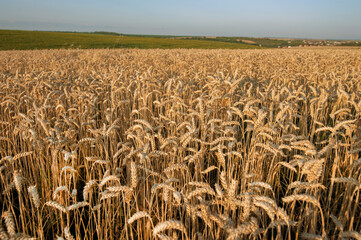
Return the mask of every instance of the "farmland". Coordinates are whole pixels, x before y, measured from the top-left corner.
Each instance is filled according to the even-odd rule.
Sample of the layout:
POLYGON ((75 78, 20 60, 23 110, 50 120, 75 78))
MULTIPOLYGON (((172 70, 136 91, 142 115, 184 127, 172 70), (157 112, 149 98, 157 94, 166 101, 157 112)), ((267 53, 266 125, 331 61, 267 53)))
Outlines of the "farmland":
POLYGON ((85 33, 56 32, 34 31, 4 30, 0 30, 0 50, 22 50, 45 49, 88 49, 111 48, 130 48, 151 49, 155 48, 162 49, 183 48, 214 49, 248 49, 261 48, 258 46, 233 42, 206 41, 201 39, 192 39, 188 40, 182 39, 174 39, 155 37, 129 36, 121 35, 116 35, 111 33, 101 32, 95 34, 85 33))
POLYGON ((0 30, 0 50, 28 50, 51 49, 102 49, 106 48, 111 49, 127 48, 148 49, 176 49, 180 48, 189 49, 256 49, 297 47, 301 46, 322 47, 328 46, 341 47, 350 46, 357 47, 361 47, 361 41, 341 40, 303 39, 262 38, 238 37, 216 37, 194 36, 149 35, 121 34, 113 32, 90 32, 86 33, 74 32, 57 32, 35 31, 9 30, 0 30))
POLYGON ((333 48, 309 49, 204 50, 198 49, 147 50, 131 49, 0 51, 0 202, 0 238, 77 239, 325 239, 361 239, 360 193, 361 185, 361 52, 351 48, 333 48))

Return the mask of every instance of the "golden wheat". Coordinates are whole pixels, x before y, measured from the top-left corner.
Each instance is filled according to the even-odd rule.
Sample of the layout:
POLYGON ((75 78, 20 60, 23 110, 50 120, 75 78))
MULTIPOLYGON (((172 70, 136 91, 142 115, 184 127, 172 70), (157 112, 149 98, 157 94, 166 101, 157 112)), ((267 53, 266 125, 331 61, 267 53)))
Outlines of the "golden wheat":
POLYGON ((25 239, 31 236, 41 239, 166 239, 295 239, 300 238, 315 239, 360 238, 361 142, 361 52, 354 48, 305 48, 301 49, 247 50, 144 50, 136 49, 9 51, 0 51, 0 187, 1 239, 25 239))

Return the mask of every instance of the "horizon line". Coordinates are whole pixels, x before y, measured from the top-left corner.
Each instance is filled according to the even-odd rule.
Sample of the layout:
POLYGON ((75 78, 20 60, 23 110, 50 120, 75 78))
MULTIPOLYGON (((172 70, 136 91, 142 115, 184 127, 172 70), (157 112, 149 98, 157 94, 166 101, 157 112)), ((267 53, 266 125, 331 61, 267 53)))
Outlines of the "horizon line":
POLYGON ((52 32, 75 33, 83 33, 87 34, 102 33, 112 33, 113 35, 117 34, 121 35, 146 36, 161 36, 166 37, 164 36, 173 37, 223 37, 238 38, 236 37, 242 38, 265 39, 273 39, 278 40, 276 39, 284 40, 288 39, 307 40, 315 40, 338 41, 361 41, 361 39, 347 39, 341 38, 343 39, 337 38, 323 38, 301 37, 296 37, 274 36, 266 36, 260 37, 248 36, 226 35, 195 35, 189 34, 191 35, 184 34, 184 35, 162 34, 154 34, 132 33, 123 33, 111 31, 98 30, 94 31, 88 31, 66 30, 39 30, 35 29, 31 30, 21 29, 3 29, 1 28, 0 30, 19 31, 27 31, 48 32, 52 32))

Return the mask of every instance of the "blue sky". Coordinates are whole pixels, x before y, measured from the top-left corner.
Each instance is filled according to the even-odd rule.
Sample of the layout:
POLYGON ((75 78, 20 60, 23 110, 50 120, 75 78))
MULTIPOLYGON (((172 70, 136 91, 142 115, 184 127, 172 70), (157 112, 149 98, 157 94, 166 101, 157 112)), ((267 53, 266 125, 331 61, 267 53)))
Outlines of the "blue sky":
POLYGON ((127 1, 119 0, 0 0, 0 29, 48 30, 65 31, 112 31, 121 33, 140 34, 185 35, 228 36, 275 37, 345 39, 361 39, 361 0, 302 0, 298 1, 290 0, 153 0, 131 0, 127 1))

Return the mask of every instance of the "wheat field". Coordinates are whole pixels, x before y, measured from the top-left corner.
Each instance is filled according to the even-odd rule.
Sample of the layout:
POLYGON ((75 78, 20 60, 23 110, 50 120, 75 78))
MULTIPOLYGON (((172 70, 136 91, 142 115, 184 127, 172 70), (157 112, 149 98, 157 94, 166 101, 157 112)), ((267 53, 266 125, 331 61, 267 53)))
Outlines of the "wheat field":
POLYGON ((306 49, 242 50, 72 50, 0 51, 0 239, 269 239, 361 239, 361 210, 360 201, 361 177, 361 50, 348 48, 312 48, 306 49))

